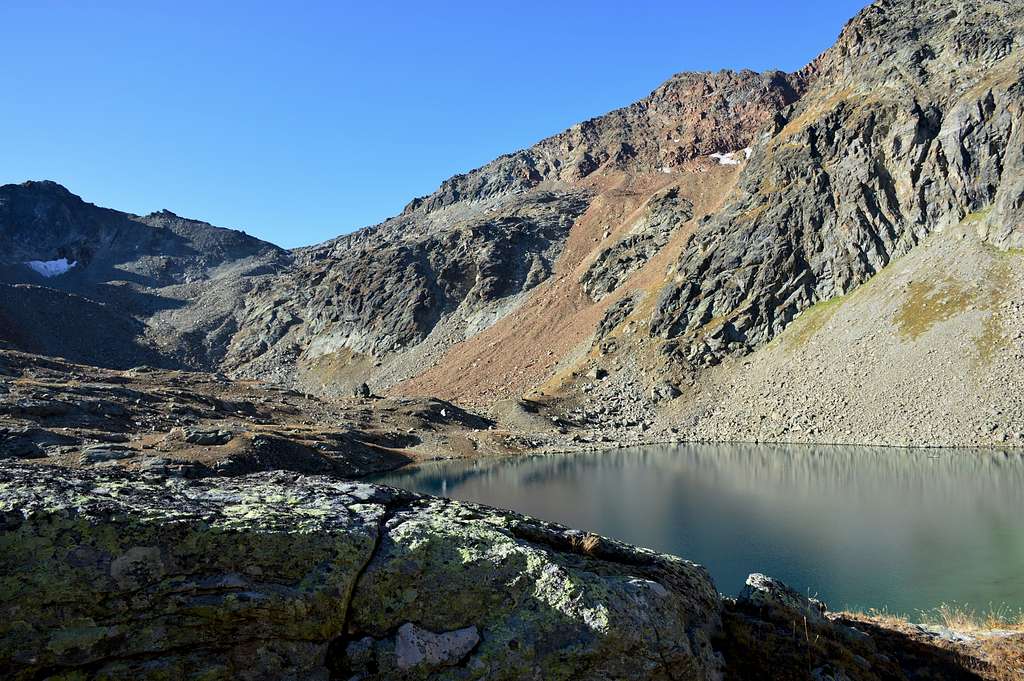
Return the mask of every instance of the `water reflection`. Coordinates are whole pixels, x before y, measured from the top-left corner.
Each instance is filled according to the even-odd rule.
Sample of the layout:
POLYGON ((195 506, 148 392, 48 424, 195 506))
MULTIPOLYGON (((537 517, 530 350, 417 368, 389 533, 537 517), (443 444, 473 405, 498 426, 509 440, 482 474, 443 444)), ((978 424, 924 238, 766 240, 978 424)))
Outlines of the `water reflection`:
POLYGON ((428 464, 387 475, 377 481, 413 490, 503 507, 690 558, 709 567, 721 592, 736 593, 748 573, 758 571, 777 576, 802 591, 818 594, 833 607, 885 607, 895 612, 911 613, 953 600, 983 609, 995 605, 1024 608, 1024 526, 1021 497, 1024 486, 1024 456, 1014 452, 898 450, 887 448, 750 445, 670 445, 581 454, 428 464))

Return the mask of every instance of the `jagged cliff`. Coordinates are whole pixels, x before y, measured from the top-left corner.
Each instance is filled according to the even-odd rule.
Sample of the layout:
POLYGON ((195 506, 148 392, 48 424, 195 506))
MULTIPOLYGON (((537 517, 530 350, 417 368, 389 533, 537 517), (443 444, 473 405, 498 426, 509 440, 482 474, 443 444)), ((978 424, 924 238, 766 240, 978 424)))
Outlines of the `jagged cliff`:
POLYGON ((661 292, 651 324, 652 333, 686 343, 711 340, 690 354, 713 356, 727 350, 746 352, 771 340, 802 310, 814 303, 850 292, 929 235, 957 225, 967 216, 985 214, 975 228, 991 245, 1004 249, 1024 245, 1020 210, 1022 202, 1021 61, 1019 38, 1024 9, 1019 3, 931 2, 877 2, 857 16, 844 30, 836 45, 815 63, 816 82, 795 105, 779 113, 759 135, 751 159, 726 207, 698 230, 677 265, 674 280, 661 292))

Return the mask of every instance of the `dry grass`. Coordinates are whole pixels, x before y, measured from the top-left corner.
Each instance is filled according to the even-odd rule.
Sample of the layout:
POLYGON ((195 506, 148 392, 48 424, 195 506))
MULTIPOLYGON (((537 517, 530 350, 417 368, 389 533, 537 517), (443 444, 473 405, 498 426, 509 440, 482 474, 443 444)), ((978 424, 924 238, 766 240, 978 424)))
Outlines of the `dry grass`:
POLYGON ((594 555, 601 544, 601 536, 587 532, 583 537, 573 537, 571 541, 574 549, 579 552, 586 555, 594 555))
POLYGON ((918 612, 915 617, 890 612, 887 608, 877 609, 872 608, 864 612, 843 612, 838 614, 843 616, 866 619, 890 628, 907 626, 915 622, 928 625, 935 625, 966 633, 982 633, 995 630, 1024 632, 1024 609, 1014 609, 1007 606, 990 606, 983 610, 953 602, 941 604, 933 609, 918 612))
POLYGON ((953 652, 961 667, 986 681, 1024 681, 1024 610, 1000 606, 980 610, 955 603, 945 603, 931 610, 921 612, 913 620, 926 624, 940 626, 975 637, 974 641, 966 643, 938 642, 922 639, 920 633, 915 631, 909 617, 891 613, 887 610, 870 610, 864 613, 841 613, 841 617, 869 622, 882 628, 892 630, 953 652))
POLYGON ((875 609, 877 608, 871 608, 865 611, 840 611, 836 614, 843 618, 858 620, 866 620, 891 629, 902 627, 910 624, 910 620, 907 616, 889 612, 887 608, 875 609))
POLYGON ((1024 681, 1024 637, 1016 636, 1008 638, 995 638, 984 641, 979 648, 977 661, 973 666, 982 677, 994 681, 1024 681))
POLYGON ((837 296, 817 303, 806 309, 791 323, 792 331, 786 338, 794 348, 803 348, 812 337, 830 321, 846 298, 846 296, 837 296))
POLYGON ((961 222, 961 224, 969 225, 973 225, 987 219, 992 209, 991 205, 979 210, 971 213, 965 216, 961 222))
MULTIPOLYGON (((737 216, 737 222, 748 222, 753 223, 763 215, 767 210, 769 205, 767 201, 763 201, 755 206, 737 216)), ((784 191, 785 187, 777 188, 772 187, 772 190, 784 191)))
POLYGON ((988 279, 992 282, 990 286, 990 292, 987 297, 987 315, 982 326, 982 331, 975 341, 978 361, 983 364, 987 364, 1001 351, 1009 346, 1010 340, 1000 319, 999 308, 1005 299, 1007 292, 1012 291, 1014 287, 1013 275, 1010 264, 1003 258, 997 259, 989 274, 988 279))
POLYGON ((845 88, 832 94, 826 98, 818 100, 811 100, 809 105, 794 118, 788 122, 780 132, 772 141, 772 146, 778 146, 811 124, 819 120, 839 107, 847 104, 848 100, 855 97, 851 88, 845 88))
POLYGON ((1005 606, 993 607, 980 611, 967 605, 962 605, 955 603, 944 603, 929 611, 921 612, 923 622, 929 624, 938 624, 958 631, 974 633, 995 630, 1007 630, 1024 632, 1024 610, 1019 609, 1014 610, 1005 606))
POLYGON ((999 319, 990 312, 983 322, 982 331, 975 343, 979 363, 988 364, 1003 349, 1008 345, 1009 341, 999 319))

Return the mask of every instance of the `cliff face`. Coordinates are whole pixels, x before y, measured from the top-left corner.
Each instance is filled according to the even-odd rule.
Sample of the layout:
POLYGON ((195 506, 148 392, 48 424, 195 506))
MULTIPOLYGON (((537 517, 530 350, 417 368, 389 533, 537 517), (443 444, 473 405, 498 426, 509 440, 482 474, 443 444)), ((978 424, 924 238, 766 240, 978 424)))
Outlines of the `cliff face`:
MULTIPOLYGON (((469 326, 476 319, 497 317, 550 274, 573 221, 587 206, 587 196, 580 191, 536 191, 502 197, 483 205, 457 205, 414 216, 403 215, 377 227, 299 252, 296 267, 277 278, 267 280, 246 300, 239 332, 232 340, 227 359, 228 367, 253 376, 274 375, 291 378, 299 364, 310 366, 342 356, 341 365, 352 365, 354 357, 376 362, 422 343, 442 320, 456 316, 469 326)), ((328 371, 311 379, 313 387, 320 389, 346 380, 328 371)), ((359 383, 369 371, 355 372, 351 382, 359 383)))
POLYGON ((597 172, 606 173, 615 170, 635 173, 672 171, 702 156, 741 149, 750 143, 752 133, 771 119, 773 113, 797 100, 811 79, 808 71, 793 75, 775 71, 758 74, 753 72, 679 73, 642 100, 629 106, 579 124, 528 149, 506 155, 478 169, 445 181, 435 194, 412 201, 406 209, 406 214, 422 209, 430 211, 467 200, 478 200, 515 191, 529 190, 546 182, 574 183, 597 172))
POLYGON ((751 158, 725 208, 696 231, 670 282, 660 293, 650 332, 676 341, 682 353, 697 361, 714 361, 725 352, 748 352, 774 338, 799 312, 815 302, 850 292, 932 232, 943 231, 974 215, 977 233, 1002 250, 1024 243, 1020 209, 1022 203, 1021 58, 1019 39, 1024 13, 1019 3, 877 2, 862 12, 845 28, 836 45, 816 63, 817 79, 795 106, 782 111, 759 136, 751 158))

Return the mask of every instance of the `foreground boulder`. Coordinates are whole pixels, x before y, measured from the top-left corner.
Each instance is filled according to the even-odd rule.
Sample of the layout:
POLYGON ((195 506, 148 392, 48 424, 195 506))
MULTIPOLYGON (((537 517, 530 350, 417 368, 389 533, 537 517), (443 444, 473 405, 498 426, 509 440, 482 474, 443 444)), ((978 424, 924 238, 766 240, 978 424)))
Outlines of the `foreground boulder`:
POLYGON ((0 467, 0 676, 6 679, 327 679, 331 678, 490 679, 712 679, 721 676, 721 661, 709 642, 720 626, 718 597, 706 570, 692 563, 494 509, 420 496, 371 485, 274 472, 233 479, 188 480, 18 465, 0 467))

